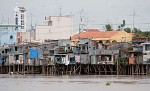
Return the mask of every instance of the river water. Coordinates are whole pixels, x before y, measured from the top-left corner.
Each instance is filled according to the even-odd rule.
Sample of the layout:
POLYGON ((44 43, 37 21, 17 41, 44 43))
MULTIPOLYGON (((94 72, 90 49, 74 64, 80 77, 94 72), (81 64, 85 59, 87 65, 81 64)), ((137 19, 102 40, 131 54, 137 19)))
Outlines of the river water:
POLYGON ((45 76, 29 75, 0 75, 0 91, 150 91, 150 77, 146 76, 106 76, 92 75, 68 76, 69 75, 61 76, 45 76), (106 85, 106 83, 110 83, 110 85, 106 85))

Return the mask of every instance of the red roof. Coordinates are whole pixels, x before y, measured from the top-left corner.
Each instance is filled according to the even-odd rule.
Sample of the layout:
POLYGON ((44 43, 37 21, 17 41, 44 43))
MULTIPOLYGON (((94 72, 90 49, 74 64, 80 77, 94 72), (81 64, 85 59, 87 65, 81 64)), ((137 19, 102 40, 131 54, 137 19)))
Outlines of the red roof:
POLYGON ((90 29, 90 30, 79 33, 81 34, 76 34, 71 38, 73 39, 77 39, 78 37, 81 38, 91 38, 89 39, 96 38, 109 38, 119 33, 121 31, 107 31, 103 32, 105 31, 101 31, 97 30, 99 31, 95 30, 90 29))

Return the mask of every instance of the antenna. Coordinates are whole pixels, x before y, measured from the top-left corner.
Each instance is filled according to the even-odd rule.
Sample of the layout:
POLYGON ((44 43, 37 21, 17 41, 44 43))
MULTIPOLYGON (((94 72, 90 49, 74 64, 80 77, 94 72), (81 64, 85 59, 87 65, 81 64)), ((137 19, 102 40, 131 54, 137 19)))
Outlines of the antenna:
POLYGON ((80 19, 79 28, 79 32, 78 39, 80 39, 81 27, 83 25, 82 23, 83 19, 82 18, 83 8, 80 13, 80 19))
POLYGON ((30 44, 31 42, 31 36, 32 24, 32 13, 30 13, 31 17, 31 24, 30 35, 30 44))
POLYGON ((60 4, 59 9, 59 14, 60 12, 59 16, 62 16, 61 12, 62 14, 62 6, 60 4))
POLYGON ((58 0, 55 0, 56 9, 58 9, 59 15, 60 16, 62 16, 62 7, 61 3, 58 2, 58 0))

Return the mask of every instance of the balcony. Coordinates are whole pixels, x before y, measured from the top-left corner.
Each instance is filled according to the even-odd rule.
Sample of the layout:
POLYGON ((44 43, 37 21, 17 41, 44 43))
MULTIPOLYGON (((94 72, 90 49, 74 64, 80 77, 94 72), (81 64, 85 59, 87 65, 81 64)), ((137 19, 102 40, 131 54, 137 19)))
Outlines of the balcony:
POLYGON ((150 38, 136 38, 132 39, 132 42, 135 43, 137 42, 138 43, 143 43, 147 41, 150 41, 150 38))
POLYGON ((100 53, 103 54, 111 55, 114 54, 119 54, 119 50, 100 50, 100 53))
POLYGON ((98 62, 98 64, 114 64, 114 62, 112 61, 102 61, 98 62))

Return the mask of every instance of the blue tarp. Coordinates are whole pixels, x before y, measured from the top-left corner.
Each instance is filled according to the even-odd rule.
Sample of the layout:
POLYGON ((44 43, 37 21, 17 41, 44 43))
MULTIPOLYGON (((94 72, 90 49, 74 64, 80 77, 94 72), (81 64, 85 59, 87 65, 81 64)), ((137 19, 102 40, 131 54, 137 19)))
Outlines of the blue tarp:
POLYGON ((36 49, 30 48, 30 58, 38 58, 38 49, 36 49))
POLYGON ((0 64, 4 61, 2 56, 1 58, 0 56, 0 64))

